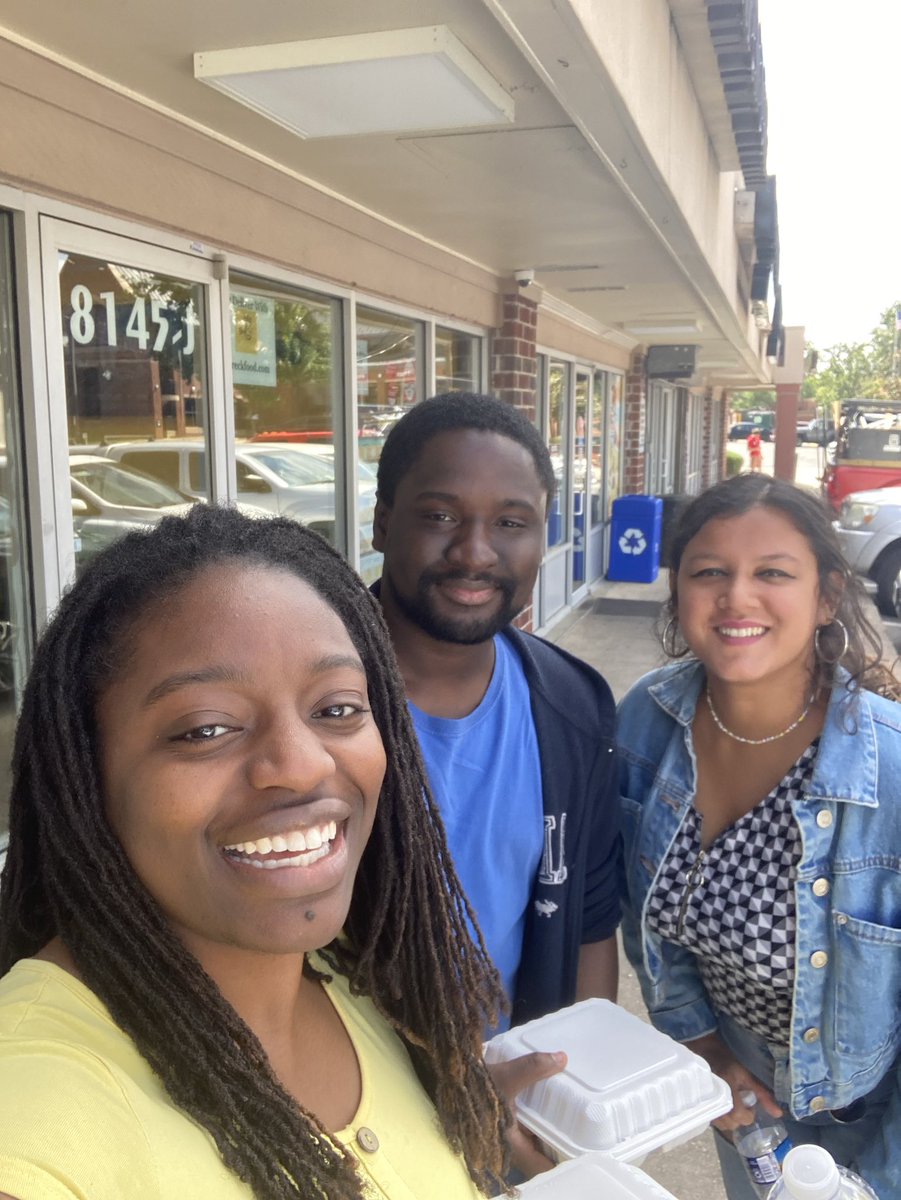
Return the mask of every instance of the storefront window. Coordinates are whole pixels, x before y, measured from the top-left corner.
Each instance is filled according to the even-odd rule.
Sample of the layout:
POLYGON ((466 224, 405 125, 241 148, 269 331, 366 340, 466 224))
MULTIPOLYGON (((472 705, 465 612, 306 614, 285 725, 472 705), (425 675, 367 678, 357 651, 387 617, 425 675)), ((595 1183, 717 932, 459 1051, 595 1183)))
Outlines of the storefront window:
POLYGON ((381 446, 388 431, 404 412, 422 396, 422 355, 423 333, 422 323, 359 306, 356 311, 356 350, 359 448, 361 460, 376 463, 380 455, 381 446))
POLYGON ((547 439, 556 479, 557 491, 551 505, 548 523, 548 547, 552 548, 565 542, 568 536, 568 497, 570 482, 568 456, 567 398, 569 382, 569 367, 562 363, 550 363, 548 371, 548 408, 547 439))
POLYGON ((189 451, 201 460, 207 426, 206 323, 203 286, 144 269, 70 253, 59 253, 59 273, 71 481, 73 531, 77 568, 82 568, 100 549, 136 527, 155 524, 166 512, 179 511, 192 500, 210 498, 207 470, 189 474, 189 451))
MULTIPOLYGON (((231 345, 235 411, 237 495, 239 502, 299 520, 347 553, 348 549, 342 511, 344 461, 340 446, 335 445, 336 414, 343 406, 342 327, 339 302, 313 293, 264 288, 259 280, 234 278, 230 298, 232 336, 231 345)), ((357 484, 359 560, 364 572, 371 559, 375 494, 375 475, 367 463, 360 461, 357 484)))
POLYGON ((24 493, 17 421, 19 406, 19 377, 12 281, 11 228, 7 214, 0 213, 0 437, 2 441, 0 448, 0 842, 4 842, 8 821, 9 768, 18 694, 22 688, 30 650, 31 613, 26 582, 29 576, 28 550, 24 530, 22 497, 24 493))
POLYGON ((592 414, 589 453, 591 468, 590 497, 590 523, 592 528, 604 522, 604 515, 602 502, 604 478, 604 435, 605 405, 608 377, 607 372, 595 371, 593 378, 592 414))
POLYGON ((589 480, 588 435, 589 395, 591 376, 578 370, 576 374, 575 391, 574 443, 573 468, 573 559, 572 583, 575 588, 585 582, 586 520, 589 480))
POLYGON ((480 392, 480 378, 481 374, 480 359, 481 341, 477 336, 437 327, 435 333, 435 383, 436 393, 455 392, 480 392))

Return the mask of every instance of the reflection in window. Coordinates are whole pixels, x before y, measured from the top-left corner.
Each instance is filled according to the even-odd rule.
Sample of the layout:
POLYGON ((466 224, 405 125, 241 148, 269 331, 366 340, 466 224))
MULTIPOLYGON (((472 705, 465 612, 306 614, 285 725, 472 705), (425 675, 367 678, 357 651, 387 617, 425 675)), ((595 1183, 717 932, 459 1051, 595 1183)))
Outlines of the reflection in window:
POLYGON ((575 588, 585 582, 587 492, 589 483, 589 467, 587 450, 589 392, 590 376, 577 371, 575 386, 574 446, 573 459, 573 536, 572 583, 575 588))
POLYGON ((566 541, 568 536, 568 515, 569 469, 566 451, 568 442, 567 415, 567 400, 569 369, 565 363, 551 363, 548 370, 548 414, 547 435, 549 448, 556 478, 557 490, 551 505, 548 523, 548 547, 554 547, 566 541))
POLYGON ((604 516, 602 501, 605 463, 603 459, 605 406, 608 376, 606 372, 596 371, 593 377, 593 395, 592 400, 590 446, 589 450, 590 464, 590 524, 595 527, 603 522, 604 516))
POLYGON ((402 414, 421 397, 421 349, 423 338, 422 323, 358 306, 356 358, 357 369, 358 424, 361 460, 377 462, 385 435, 402 414))
POLYGON ((480 361, 481 339, 476 336, 436 326, 435 335, 435 389, 437 394, 448 392, 479 392, 481 372, 480 361))
MULTIPOLYGON (((233 277, 231 294, 232 356, 236 442, 237 493, 239 502, 301 521, 346 552, 348 548, 343 519, 343 455, 335 456, 336 413, 343 409, 342 330, 339 301, 311 293, 282 290, 257 280, 233 277)), ((357 481, 360 567, 373 558, 372 542, 375 481, 362 477, 357 481)))
MULTIPOLYGON (((77 565, 80 569, 98 551, 139 524, 155 524, 169 503, 185 503, 181 494, 164 504, 149 494, 146 481, 128 479, 127 450, 140 446, 175 445, 186 439, 203 439, 207 423, 206 341, 204 286, 146 270, 74 254, 59 254, 59 276, 69 438, 71 454, 80 456, 80 469, 92 465, 83 455, 101 459, 118 455, 121 498, 114 501, 73 478, 73 531, 77 565)), ((146 474, 158 479, 154 458, 150 458, 146 474)), ((163 485, 179 486, 170 473, 162 476, 163 485)), ((209 498, 209 482, 205 478, 199 496, 209 498)))
POLYGON ((16 423, 19 405, 17 342, 12 282, 12 245, 11 224, 7 214, 0 213, 0 438, 2 442, 0 449, 0 835, 4 836, 8 825, 9 768, 16 709, 30 653, 31 612, 26 581, 30 573, 24 528, 22 496, 24 491, 19 453, 20 440, 16 423))
MULTIPOLYGON (((422 365, 423 323, 364 307, 358 306, 356 312, 356 346, 358 450, 361 466, 369 465, 374 469, 387 433, 408 408, 422 397, 422 365)), ((371 549, 365 555, 361 554, 360 573, 368 583, 381 574, 381 555, 371 549)), ((367 484, 361 477, 359 484, 361 497, 367 484)))
POLYGON ((340 363, 340 327, 337 301, 305 293, 262 290, 260 282, 233 278, 230 297, 232 332, 232 364, 236 440, 301 442, 329 446, 334 444, 335 414, 342 402, 340 363))

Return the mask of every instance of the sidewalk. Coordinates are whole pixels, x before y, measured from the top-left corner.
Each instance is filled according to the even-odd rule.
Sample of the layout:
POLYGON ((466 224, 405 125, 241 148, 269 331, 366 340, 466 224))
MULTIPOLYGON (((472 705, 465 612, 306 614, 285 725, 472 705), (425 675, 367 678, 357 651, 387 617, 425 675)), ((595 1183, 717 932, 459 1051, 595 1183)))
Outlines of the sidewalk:
MULTIPOLYGON (((546 634, 549 639, 597 668, 605 676, 618 701, 638 677, 663 663, 665 659, 654 631, 655 622, 668 593, 668 572, 662 571, 655 582, 650 584, 621 583, 603 580, 593 587, 591 596, 546 634)), ((659 1151, 648 1156, 640 1166, 679 1200, 726 1200, 711 1132, 707 1130, 700 1136, 669 1151, 659 1151)), ((619 1001, 627 1010, 647 1019, 635 974, 621 950, 619 1001)))
MULTIPOLYGON (((666 661, 653 628, 668 593, 668 572, 664 570, 653 584, 621 583, 603 580, 593 587, 591 596, 547 632, 546 638, 591 664, 605 676, 618 701, 638 677, 666 661)), ((640 1166, 679 1200, 726 1200, 710 1129, 700 1136, 669 1151, 659 1151, 649 1156, 640 1166)), ((637 979, 621 950, 619 1001, 627 1010, 647 1019, 637 979)), ((892 662, 896 656, 874 604, 868 614, 875 628, 882 632, 886 658, 892 662)))

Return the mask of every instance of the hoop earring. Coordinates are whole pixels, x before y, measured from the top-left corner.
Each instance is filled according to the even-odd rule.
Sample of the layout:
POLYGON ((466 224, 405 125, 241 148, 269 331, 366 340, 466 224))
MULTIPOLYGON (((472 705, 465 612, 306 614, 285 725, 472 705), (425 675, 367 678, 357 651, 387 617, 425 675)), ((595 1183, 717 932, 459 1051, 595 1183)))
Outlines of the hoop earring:
POLYGON ((676 646, 676 638, 678 623, 677 618, 675 614, 671 614, 668 619, 662 631, 660 640, 664 652, 668 657, 673 658, 678 657, 678 652, 676 646))
POLYGON ((840 618, 834 617, 828 625, 816 627, 814 638, 814 644, 816 656, 822 664, 827 666, 836 665, 844 656, 847 652, 849 647, 849 634, 846 626, 840 618), (830 659, 823 654, 821 643, 821 636, 824 630, 827 630, 836 625, 841 631, 843 638, 842 648, 836 656, 830 659))

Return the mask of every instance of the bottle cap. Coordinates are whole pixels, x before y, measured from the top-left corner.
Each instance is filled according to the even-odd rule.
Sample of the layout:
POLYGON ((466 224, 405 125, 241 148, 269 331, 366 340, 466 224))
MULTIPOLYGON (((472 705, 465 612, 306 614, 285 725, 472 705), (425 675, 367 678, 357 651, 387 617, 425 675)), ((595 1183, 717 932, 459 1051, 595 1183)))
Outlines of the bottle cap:
POLYGON ((800 1145, 788 1151, 782 1164, 782 1180, 786 1193, 795 1200, 832 1200, 837 1196, 841 1183, 841 1178, 833 1158, 824 1148, 814 1145, 800 1145))

